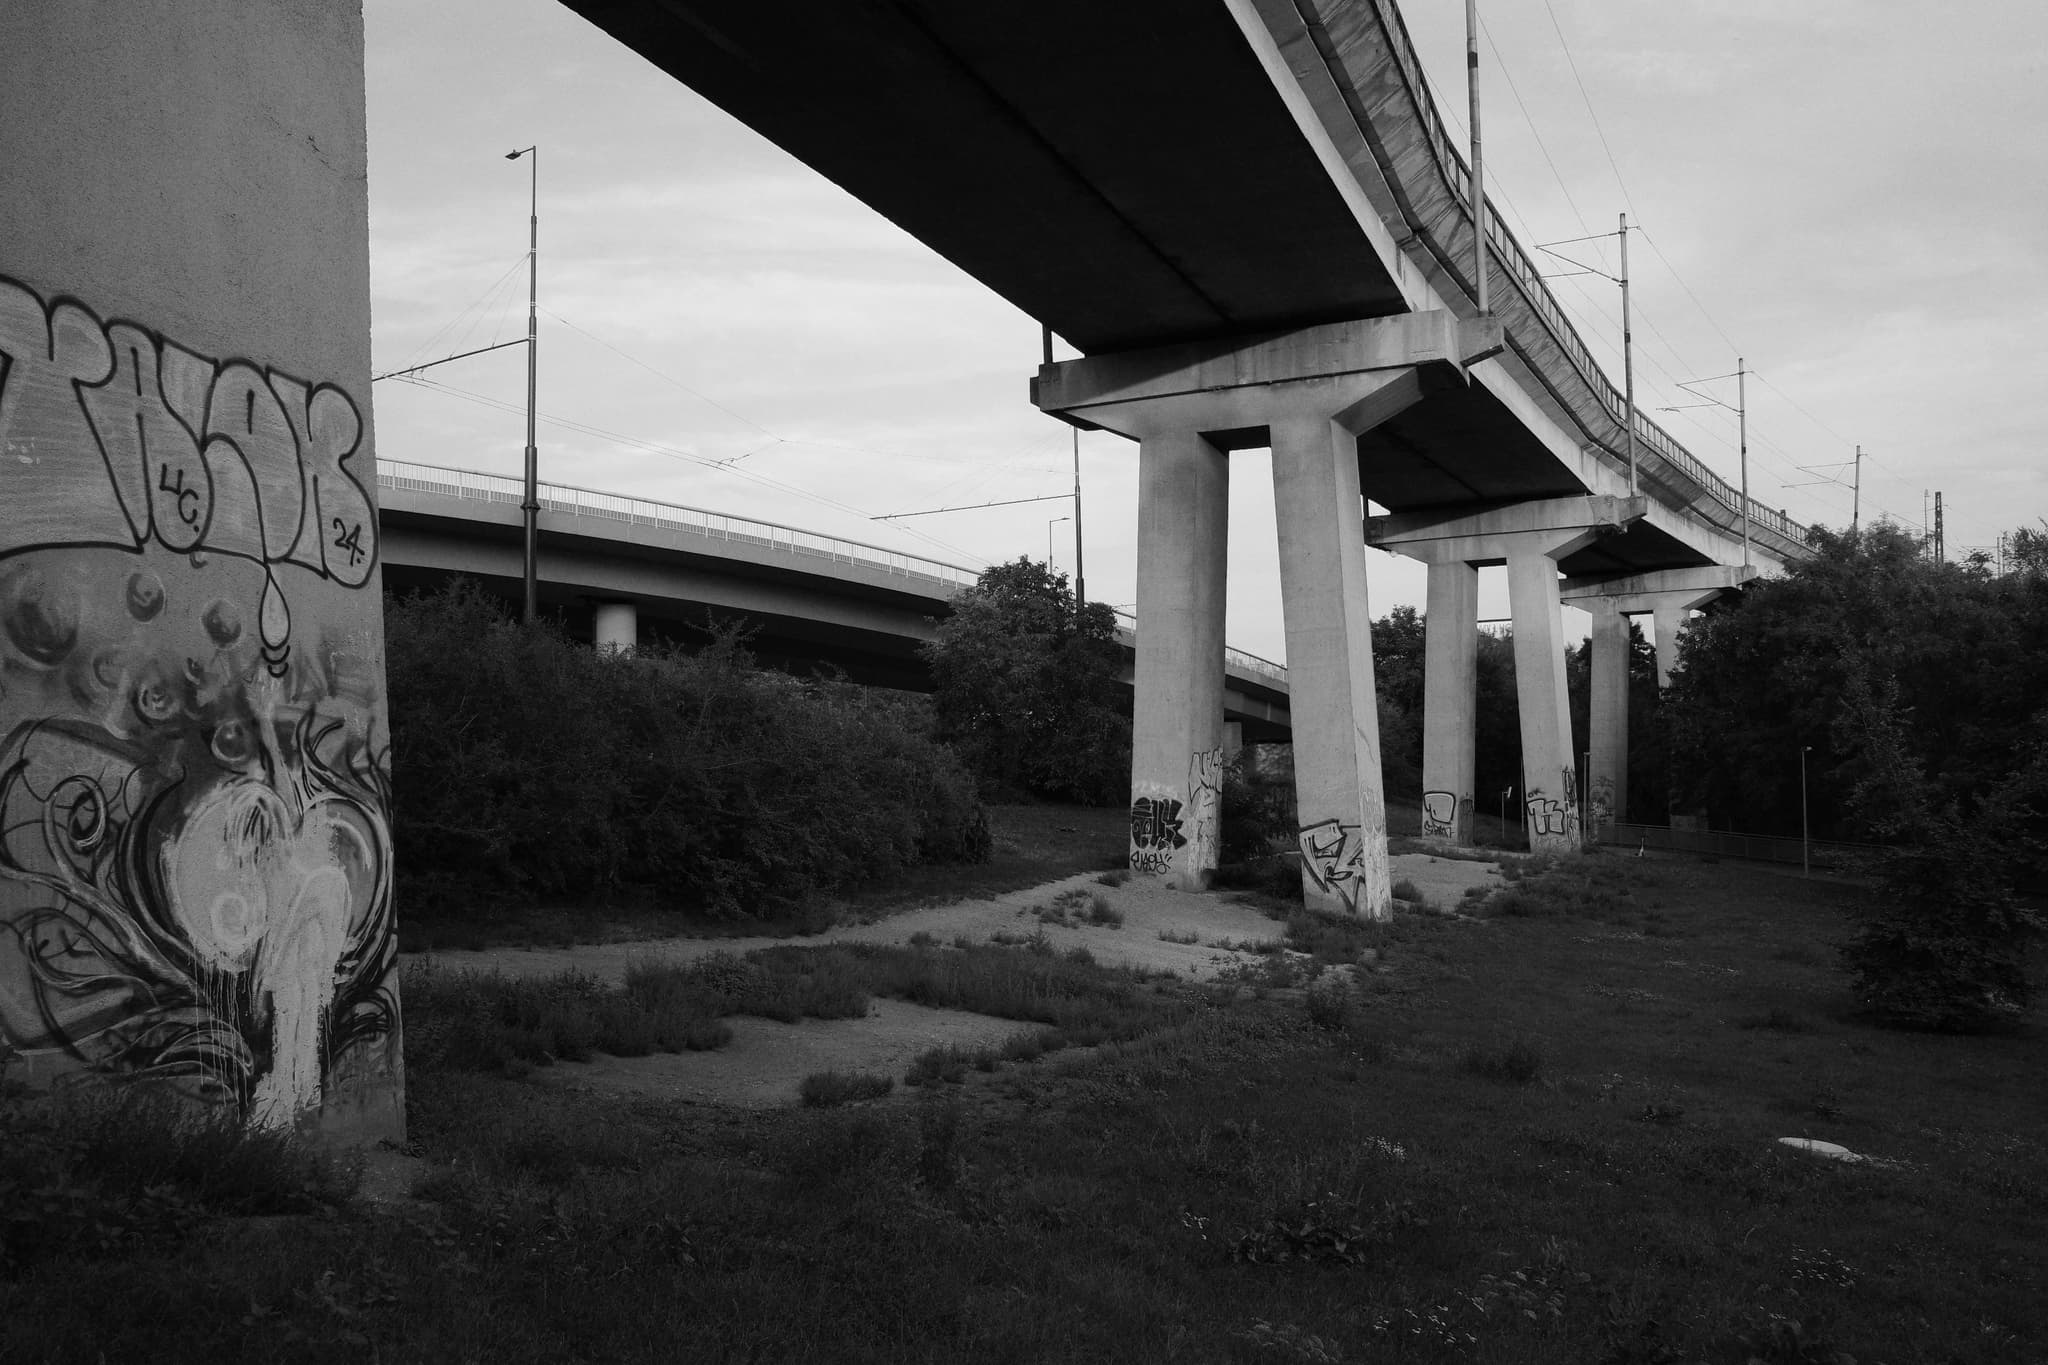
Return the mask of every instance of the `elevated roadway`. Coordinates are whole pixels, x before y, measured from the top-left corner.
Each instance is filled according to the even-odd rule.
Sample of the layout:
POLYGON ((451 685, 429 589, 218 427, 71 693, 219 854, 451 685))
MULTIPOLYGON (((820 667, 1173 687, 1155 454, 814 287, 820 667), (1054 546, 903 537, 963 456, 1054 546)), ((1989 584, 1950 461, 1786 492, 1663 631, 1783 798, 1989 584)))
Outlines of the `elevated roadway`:
MULTIPOLYGON (((975 570, 784 526, 679 505, 551 483, 541 484, 541 606, 586 639, 602 632, 601 617, 625 607, 639 638, 701 645, 713 624, 740 623, 750 632, 749 648, 763 663, 802 672, 827 664, 861 684, 927 692, 932 684, 918 647, 935 636, 934 621, 950 613, 952 595, 977 581, 975 570)), ((384 459, 378 466, 382 566, 386 588, 399 593, 430 589, 460 575, 513 602, 522 595, 521 484, 514 478, 384 459)), ((1285 667, 1233 649, 1226 654, 1225 707, 1250 740, 1285 739, 1289 730, 1285 667)), ((1136 623, 1122 626, 1126 683, 1130 682, 1136 623)))

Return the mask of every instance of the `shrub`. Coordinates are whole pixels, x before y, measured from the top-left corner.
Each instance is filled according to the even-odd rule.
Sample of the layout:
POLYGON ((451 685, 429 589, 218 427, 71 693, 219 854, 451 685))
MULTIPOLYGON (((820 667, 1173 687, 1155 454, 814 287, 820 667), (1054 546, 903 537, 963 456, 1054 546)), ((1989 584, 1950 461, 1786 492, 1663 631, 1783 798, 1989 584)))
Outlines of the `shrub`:
POLYGON ((829 1070, 806 1076, 800 1085, 800 1096, 803 1104, 812 1107, 827 1107, 847 1103, 882 1098, 891 1093, 894 1087, 893 1077, 869 1073, 845 1073, 829 1070))
POLYGON ((1309 1020, 1315 1027, 1330 1031, 1342 1030, 1349 1020, 1353 1003, 1353 994, 1349 983, 1340 976, 1330 975, 1312 983, 1305 993, 1305 1007, 1309 1020))
POLYGON ((1242 753, 1224 768, 1220 792, 1220 861, 1224 863, 1245 863, 1268 858, 1277 842, 1292 846, 1297 831, 1295 796, 1291 779, 1268 778, 1246 771, 1242 753))
POLYGON ((497 604, 476 589, 458 584, 432 596, 386 603, 398 894, 408 905, 459 918, 508 901, 661 897, 736 917, 768 914, 926 862, 986 860, 990 839, 972 779, 951 753, 931 739, 924 703, 835 683, 803 681, 753 667, 736 634, 725 631, 694 656, 651 646, 631 655, 591 652, 549 625, 523 626, 499 618, 497 604))

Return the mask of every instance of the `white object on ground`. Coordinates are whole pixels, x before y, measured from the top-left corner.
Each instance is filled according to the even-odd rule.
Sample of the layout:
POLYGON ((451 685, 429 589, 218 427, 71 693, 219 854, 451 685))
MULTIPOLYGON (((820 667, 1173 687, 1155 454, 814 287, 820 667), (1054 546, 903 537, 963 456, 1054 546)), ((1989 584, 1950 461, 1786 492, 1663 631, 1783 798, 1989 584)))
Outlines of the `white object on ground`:
POLYGON ((1851 1163, 1865 1161, 1865 1157, 1837 1144, 1814 1139, 1794 1137, 1783 1137, 1777 1140, 1783 1144, 1812 1155, 1827 1159, 1851 1163))

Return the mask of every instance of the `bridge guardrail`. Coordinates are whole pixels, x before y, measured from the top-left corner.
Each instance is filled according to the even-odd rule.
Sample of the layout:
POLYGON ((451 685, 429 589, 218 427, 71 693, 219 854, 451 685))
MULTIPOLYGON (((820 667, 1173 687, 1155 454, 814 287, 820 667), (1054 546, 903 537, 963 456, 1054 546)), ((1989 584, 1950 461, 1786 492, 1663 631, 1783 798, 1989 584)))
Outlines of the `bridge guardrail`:
MULTIPOLYGON (((690 507, 543 481, 539 485, 541 505, 547 509, 767 547, 856 565, 954 587, 972 586, 980 576, 976 570, 780 525, 690 507)), ((475 501, 518 504, 524 499, 523 481, 509 477, 379 458, 376 477, 379 487, 456 496, 475 501)))
MULTIPOLYGON (((1529 256, 1506 229, 1488 197, 1487 234, 1490 247, 1619 429, 1626 429, 1627 397, 1607 378, 1529 256)), ((1472 217, 1473 199, 1469 165, 1454 145, 1424 78, 1421 66, 1394 0, 1372 0, 1396 62, 1402 72, 1439 170, 1455 196, 1463 201, 1468 220, 1472 217)), ((1662 426, 1637 411, 1635 432, 1639 441, 1736 516, 1742 515, 1744 496, 1685 449, 1662 426)), ((1807 529, 1778 510, 1748 498, 1749 520, 1803 544, 1807 529)))
MULTIPOLYGON (((1285 666, 1233 647, 1225 647, 1226 667, 1234 667, 1253 674, 1265 677, 1285 686, 1288 679, 1288 672, 1285 666)), ((1123 644, 1134 646, 1136 637, 1136 618, 1134 613, 1120 609, 1114 609, 1119 623, 1117 632, 1123 644)))

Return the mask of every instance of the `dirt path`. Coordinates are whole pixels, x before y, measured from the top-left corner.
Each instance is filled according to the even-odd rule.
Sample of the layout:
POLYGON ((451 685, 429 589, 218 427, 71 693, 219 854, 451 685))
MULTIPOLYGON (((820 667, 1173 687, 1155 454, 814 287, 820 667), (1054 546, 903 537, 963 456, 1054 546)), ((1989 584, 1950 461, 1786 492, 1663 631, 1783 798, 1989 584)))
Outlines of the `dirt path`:
MULTIPOLYGON (((717 952, 738 954, 778 944, 876 943, 901 945, 922 932, 942 942, 988 942, 997 934, 1026 936, 1042 931, 1056 952, 1084 945, 1099 963, 1173 972, 1185 980, 1210 980, 1256 956, 1254 945, 1279 940, 1282 927, 1226 892, 1178 893, 1146 880, 1105 887, 1091 874, 1081 874, 1002 896, 904 912, 873 923, 845 925, 809 938, 677 938, 561 948, 507 948, 408 955, 407 962, 430 961, 438 969, 539 977, 574 970, 617 984, 633 962, 686 962, 717 952), (1070 889, 1101 898, 1124 919, 1120 926, 1048 924, 1036 912, 1070 889)), ((825 1069, 901 1076, 913 1058, 938 1045, 978 1047, 1005 1039, 1027 1027, 1014 1021, 877 999, 864 1019, 787 1023, 734 1017, 732 1042, 719 1051, 560 1064, 535 1074, 550 1083, 600 1092, 648 1094, 693 1102, 764 1108, 794 1103, 803 1077, 825 1069)), ((1469 885, 1499 885, 1497 865, 1406 854, 1393 858, 1392 879, 1410 881, 1436 909, 1456 908, 1469 885)))

